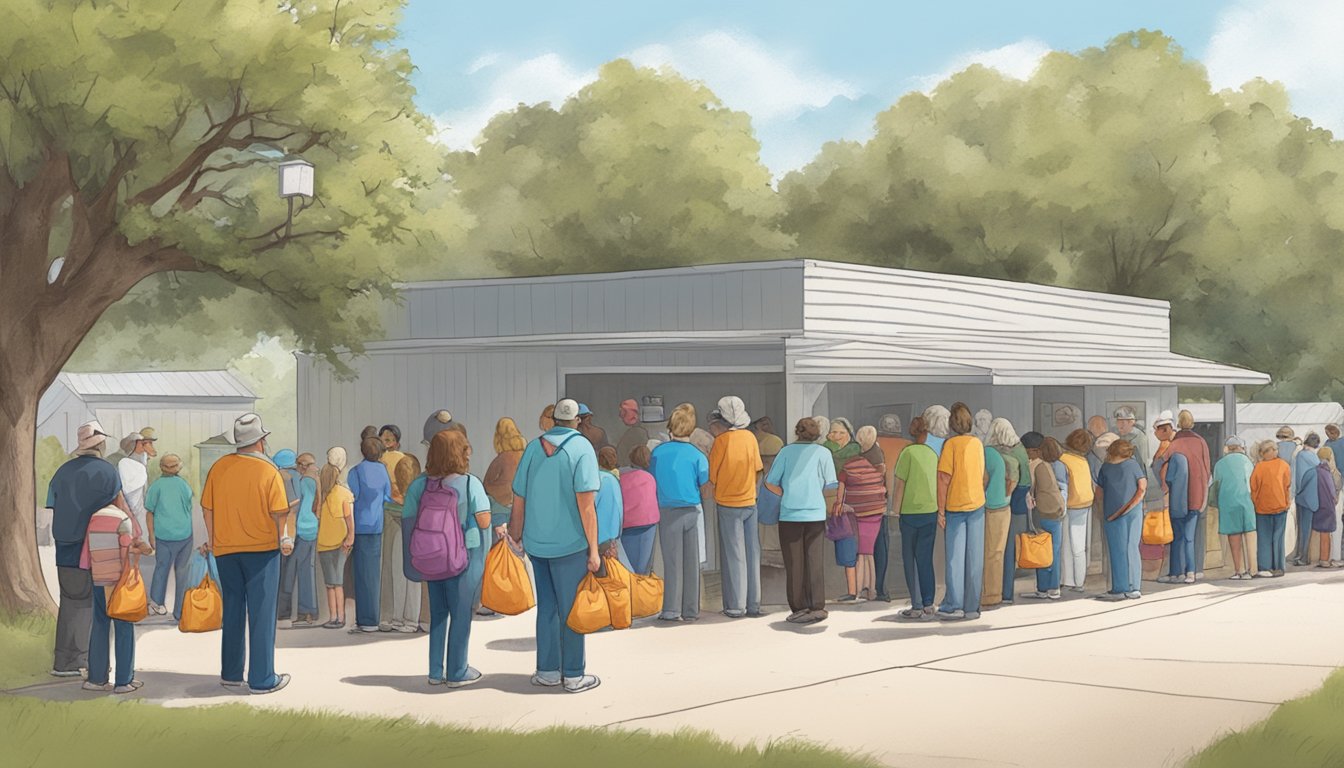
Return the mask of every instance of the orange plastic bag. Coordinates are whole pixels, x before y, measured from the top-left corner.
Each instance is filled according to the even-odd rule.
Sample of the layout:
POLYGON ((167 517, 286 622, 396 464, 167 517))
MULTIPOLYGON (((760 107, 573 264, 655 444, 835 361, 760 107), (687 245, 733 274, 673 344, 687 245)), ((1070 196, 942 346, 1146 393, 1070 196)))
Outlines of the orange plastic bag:
POLYGON ((501 539, 492 546, 485 559, 481 598, 482 606, 503 615, 516 615, 524 613, 535 606, 534 592, 524 561, 505 540, 501 539))
POLYGON ((198 585, 186 591, 179 621, 179 631, 186 633, 202 633, 222 629, 222 595, 208 572, 198 585))
POLYGON ((107 598, 106 611, 109 618, 134 623, 142 620, 148 615, 148 603, 146 590, 139 567, 139 556, 137 553, 123 570, 122 574, 107 598))
POLYGON ((1023 569, 1038 569, 1050 567, 1053 563, 1053 550, 1051 534, 1045 530, 1035 534, 1028 532, 1019 533, 1016 538, 1017 554, 1017 567, 1023 569))
POLYGON ((635 573, 632 577, 631 596, 633 618, 644 618, 655 615, 661 612, 664 594, 664 584, 661 578, 653 574, 642 575, 635 573))
POLYGON ((611 613, 608 601, 607 593, 599 583, 597 578, 591 571, 581 581, 575 596, 574 602, 567 618, 567 627, 580 634, 589 634, 611 626, 611 613))
POLYGON ((1145 513, 1143 523, 1141 535, 1141 543, 1148 545, 1162 545, 1171 543, 1174 539, 1174 535, 1168 510, 1163 510, 1145 513))
POLYGON ((616 558, 610 557, 604 559, 605 575, 596 577, 598 582, 606 593, 610 615, 611 626, 616 630, 630 628, 632 621, 632 610, 630 580, 630 572, 622 566, 616 558))

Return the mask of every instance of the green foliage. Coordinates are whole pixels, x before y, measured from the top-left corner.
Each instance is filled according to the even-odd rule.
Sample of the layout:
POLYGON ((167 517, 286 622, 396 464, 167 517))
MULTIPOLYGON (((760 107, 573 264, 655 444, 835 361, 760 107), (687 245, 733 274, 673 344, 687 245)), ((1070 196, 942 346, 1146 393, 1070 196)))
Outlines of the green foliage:
POLYGON ((0 648, 5 649, 0 655, 0 689, 10 689, 27 685, 46 679, 46 673, 51 668, 55 626, 55 618, 47 613, 17 614, 0 613, 0 648))
POLYGON ((546 103, 497 115, 483 131, 478 152, 452 155, 449 169, 465 206, 475 213, 475 227, 469 237, 470 249, 488 254, 507 272, 533 274, 614 270, 757 258, 779 253, 792 242, 776 228, 782 209, 760 157, 748 115, 725 108, 708 88, 669 72, 658 72, 617 59, 601 68, 599 78, 557 109, 546 103))
POLYGON ((35 457, 36 501, 40 504, 45 502, 47 489, 51 479, 59 467, 69 459, 69 455, 63 448, 59 440, 53 436, 47 436, 37 441, 35 448, 35 457))
POLYGON ((250 352, 233 361, 231 369, 258 397, 256 409, 271 434, 270 443, 277 449, 284 447, 297 447, 297 411, 294 394, 297 387, 297 365, 291 348, 282 339, 273 337, 258 342, 250 352))
POLYGON ((931 94, 911 93, 877 118, 876 134, 870 142, 829 144, 813 163, 780 182, 788 210, 784 225, 807 255, 893 266, 1033 281, 1172 300, 1177 351, 1246 365, 1273 373, 1277 385, 1265 395, 1312 399, 1344 390, 1328 373, 1344 361, 1327 331, 1300 315, 1328 312, 1335 302, 1334 257, 1344 244, 1343 188, 1336 182, 1344 168, 1344 148, 1327 133, 1291 113, 1282 86, 1255 80, 1236 91, 1213 92, 1204 69, 1161 33, 1142 31, 1118 36, 1103 48, 1048 55, 1032 78, 1021 82, 976 65, 941 83, 931 94))
POLYGON ((1307 696, 1286 703, 1276 708, 1269 718, 1245 730, 1225 736, 1193 757, 1185 764, 1186 768, 1260 768, 1264 766, 1279 768, 1331 768, 1344 764, 1344 732, 1339 727, 1339 713, 1344 710, 1344 672, 1336 671, 1327 678, 1323 687, 1307 696))

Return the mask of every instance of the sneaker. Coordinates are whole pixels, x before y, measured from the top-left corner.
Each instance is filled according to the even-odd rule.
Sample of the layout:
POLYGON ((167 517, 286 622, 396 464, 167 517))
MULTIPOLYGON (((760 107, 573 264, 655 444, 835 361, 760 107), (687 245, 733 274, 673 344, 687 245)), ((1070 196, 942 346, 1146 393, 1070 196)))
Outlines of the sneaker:
POLYGON ((132 693, 143 687, 143 682, 138 680, 132 680, 131 682, 125 685, 120 685, 113 688, 113 692, 117 694, 125 694, 132 693))
POLYGON ((1006 598, 1001 601, 1001 605, 1005 605, 1009 606, 1014 605, 1014 599, 1010 598, 1006 598))
POLYGON ((796 623, 810 612, 807 610, 798 610, 790 614, 785 620, 792 623, 796 623))
POLYGON ((486 617, 491 617, 497 615, 496 612, 484 606, 480 606, 475 611, 475 616, 486 617))
MULTIPOLYGON (((382 622, 373 630, 363 630, 366 631, 375 631, 388 633, 397 631, 401 624, 400 622, 395 623, 391 622, 382 622)), ((365 629, 361 627, 360 629, 365 629)))
POLYGON ((237 681, 230 681, 221 679, 220 683, 223 687, 230 688, 247 688, 247 683, 241 680, 237 681))
POLYGON ((1097 599, 1106 602, 1118 602, 1126 599, 1126 593, 1108 592, 1097 596, 1097 599))
POLYGON ((843 604, 854 603, 858 602, 857 596, 853 594, 846 594, 838 598, 835 602, 843 604))
POLYGON ((1254 574, 1254 578, 1269 578, 1273 576, 1273 572, 1266 570, 1262 570, 1254 574))
POLYGON ((1159 583, 1166 584, 1179 583, 1183 581, 1183 577, 1168 575, 1163 576, 1159 576, 1156 581, 1159 583))
POLYGON ((1183 583, 1188 584, 1192 584, 1196 583, 1196 577, 1194 573, 1187 573, 1183 579, 1183 583))
POLYGON ((1053 590, 1048 590, 1046 594, 1048 599, 1052 600, 1056 600, 1061 599, 1062 596, 1060 590, 1055 589, 1053 590))
POLYGON ((557 671, 546 672, 538 671, 531 678, 531 684, 535 686, 546 687, 556 687, 562 685, 562 680, 561 673, 557 671))
POLYGON ((480 681, 483 676, 481 672, 473 667, 469 666, 466 671, 466 678, 456 681, 450 680, 444 682, 450 688, 459 688, 468 686, 480 681))
POLYGON ((905 619, 921 619, 925 613, 924 609, 912 606, 899 612, 898 616, 905 619))
POLYGON ((161 604, 151 602, 148 607, 149 612, 154 615, 166 615, 168 612, 165 606, 161 604))
POLYGON ((1079 584, 1075 586, 1068 586, 1067 588, 1069 592, 1076 593, 1085 593, 1085 588, 1079 584))
POLYGON ((824 609, 812 610, 808 612, 802 621, 802 623, 815 623, 826 620, 830 613, 824 609))
POLYGON ((1284 576, 1284 571, 1281 569, 1276 569, 1271 572, 1273 577, 1280 577, 1284 576))
POLYGON ((289 674, 278 674, 277 681, 272 687, 264 689, 249 689, 250 693, 256 695, 262 695, 274 693, 284 688, 289 684, 291 677, 289 674))
POLYGON ((1203 571, 1199 571, 1194 574, 1196 580, 1201 581, 1205 579, 1205 575, 1203 571))
POLYGON ((658 621, 671 622, 679 622, 682 620, 680 616, 673 614, 663 613, 658 616, 658 621))
POLYGON ((292 628, 305 628, 315 626, 314 617, 302 615, 299 618, 292 622, 292 628))
POLYGON ((566 692, 573 693, 578 693, 593 689, 599 686, 601 682, 597 676, 591 675, 585 675, 578 677, 572 677, 564 678, 563 684, 566 692))
POLYGON ((81 677, 83 673, 79 670, 61 670, 53 669, 48 672, 51 676, 59 678, 76 678, 81 677))
POLYGON ((349 634, 368 633, 376 633, 380 632, 380 628, 377 626, 361 626, 357 625, 349 630, 349 634))
POLYGON ((1230 577, 1230 580, 1243 580, 1244 576, 1240 573, 1235 573, 1230 577))
POLYGON ((921 621, 932 621, 937 619, 936 609, 932 606, 925 606, 922 611, 921 621))
POLYGON ((442 685, 446 685, 448 681, 444 678, 428 677, 428 684, 432 686, 442 685))
POLYGON ((86 681, 82 683, 81 689, 87 691, 92 691, 105 692, 112 689, 109 684, 100 684, 86 681))
POLYGON ((418 625, 406 624, 401 624, 396 626, 395 631, 399 633, 412 634, 416 633, 418 630, 418 625))
POLYGON ((340 619, 332 619, 322 625, 323 628, 332 629, 337 629, 344 628, 345 622, 340 619))
POLYGON ((955 610, 951 611, 938 610, 936 614, 938 619, 943 621, 962 620, 967 616, 964 611, 960 609, 955 610))
POLYGON ((1124 597, 1131 600, 1135 599, 1139 599, 1142 597, 1142 593, 1138 590, 1124 593, 1124 597))
POLYGON ((1023 594, 1022 597, 1026 599, 1048 599, 1049 595, 1047 592, 1038 591, 1034 591, 1023 594))
POLYGON ((877 593, 875 599, 878 601, 890 603, 891 602, 891 598, 889 594, 883 593, 877 593))
POLYGON ((720 612, 725 616, 734 619, 743 617, 746 615, 745 612, 732 611, 725 610, 720 612))
POLYGON ((964 613, 964 620, 970 621, 971 620, 976 620, 980 618, 982 614, 978 611, 971 612, 964 613))

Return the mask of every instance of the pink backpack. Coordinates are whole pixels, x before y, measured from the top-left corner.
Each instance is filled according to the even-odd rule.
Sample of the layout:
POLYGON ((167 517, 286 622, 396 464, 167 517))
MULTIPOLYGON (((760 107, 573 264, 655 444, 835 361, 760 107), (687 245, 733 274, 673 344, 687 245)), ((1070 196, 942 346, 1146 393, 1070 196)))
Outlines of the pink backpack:
POLYGON ((419 506, 408 544, 411 565, 427 582, 452 578, 467 570, 468 554, 461 523, 458 516, 458 493, 444 478, 428 478, 419 506))

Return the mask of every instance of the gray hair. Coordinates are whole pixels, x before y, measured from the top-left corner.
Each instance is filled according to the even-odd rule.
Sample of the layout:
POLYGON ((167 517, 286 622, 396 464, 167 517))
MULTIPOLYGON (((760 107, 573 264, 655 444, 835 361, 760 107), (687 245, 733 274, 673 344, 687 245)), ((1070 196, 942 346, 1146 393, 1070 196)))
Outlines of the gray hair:
POLYGON ((861 448, 866 451, 875 445, 877 440, 877 430, 875 427, 866 425, 858 429, 856 438, 861 448))
POLYGON ((942 438, 948 438, 950 414, 949 409, 941 405, 931 405, 922 413, 929 434, 942 438))
POLYGON ((824 442, 829 434, 831 421, 827 417, 820 415, 815 415, 811 417, 817 424, 819 433, 818 442, 824 442))
POLYGON ((989 429, 987 442, 991 447, 1011 448, 1019 443, 1020 439, 1011 423, 1005 418, 1000 418, 993 419, 989 429))

